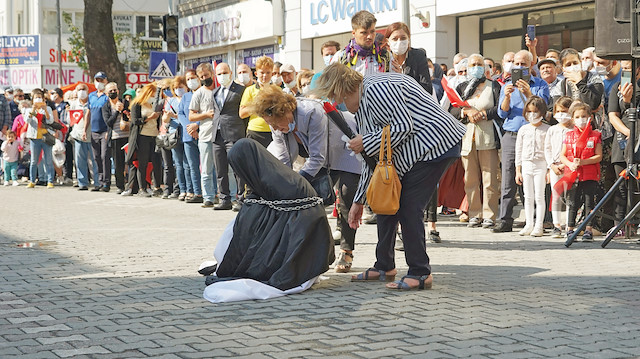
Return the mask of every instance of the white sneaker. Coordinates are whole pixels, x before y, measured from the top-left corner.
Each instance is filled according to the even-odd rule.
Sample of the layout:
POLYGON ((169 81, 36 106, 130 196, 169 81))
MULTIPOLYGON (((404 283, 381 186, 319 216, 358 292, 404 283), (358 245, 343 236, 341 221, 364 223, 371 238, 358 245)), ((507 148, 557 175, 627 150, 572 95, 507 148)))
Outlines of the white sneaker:
POLYGON ((4 186, 9 186, 10 184, 10 182, 8 181, 4 181, 4 186))
POLYGON ((337 230, 332 233, 332 236, 335 241, 336 240, 341 240, 342 236, 342 235, 341 231, 337 230))
POLYGON ((133 194, 131 189, 128 189, 124 191, 119 195, 124 196, 132 196, 133 194))
POLYGON ((539 237, 543 236, 544 232, 544 231, 543 227, 536 227, 531 231, 530 235, 533 237, 539 237))
POLYGON ((15 180, 14 180, 12 185, 15 186, 19 186, 19 182, 15 180))
POLYGON ((519 235, 521 236, 525 236, 530 235, 533 230, 533 227, 528 225, 524 225, 526 226, 521 230, 519 231, 519 235))

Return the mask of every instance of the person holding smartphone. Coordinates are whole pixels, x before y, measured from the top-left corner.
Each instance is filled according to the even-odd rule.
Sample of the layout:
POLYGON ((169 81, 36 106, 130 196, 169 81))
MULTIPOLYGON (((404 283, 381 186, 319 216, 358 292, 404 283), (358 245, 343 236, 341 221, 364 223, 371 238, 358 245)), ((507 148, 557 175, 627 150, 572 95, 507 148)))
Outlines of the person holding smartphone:
POLYGON ((119 126, 123 116, 124 106, 123 102, 119 99, 119 91, 115 82, 110 82, 104 87, 109 99, 102 107, 102 115, 107 125, 108 129, 107 136, 110 143, 115 170, 115 177, 117 190, 117 194, 121 194, 125 189, 125 153, 122 147, 127 143, 129 135, 129 129, 119 126))
POLYGON ((564 71, 565 78, 562 82, 561 86, 562 96, 566 96, 570 97, 574 100, 580 100, 586 103, 595 112, 599 109, 602 103, 604 91, 604 85, 600 76, 589 71, 583 70, 580 55, 575 49, 567 48, 562 51, 560 57, 560 61, 564 71))

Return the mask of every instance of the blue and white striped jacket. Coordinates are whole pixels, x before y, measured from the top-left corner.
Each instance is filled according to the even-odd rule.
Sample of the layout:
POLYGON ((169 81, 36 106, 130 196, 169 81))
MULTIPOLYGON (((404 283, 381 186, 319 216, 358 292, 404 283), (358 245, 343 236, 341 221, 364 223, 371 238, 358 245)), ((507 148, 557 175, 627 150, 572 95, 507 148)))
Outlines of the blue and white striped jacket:
MULTIPOLYGON (((379 154, 382 129, 390 124, 391 145, 393 152, 392 158, 400 179, 418 162, 434 160, 446 153, 460 142, 466 130, 465 126, 440 107, 431 96, 411 77, 396 73, 380 73, 364 77, 362 95, 356 117, 360 132, 363 136, 364 152, 377 159, 379 154)), ((373 171, 363 163, 361 177, 355 197, 354 202, 364 203, 367 188, 373 171)))

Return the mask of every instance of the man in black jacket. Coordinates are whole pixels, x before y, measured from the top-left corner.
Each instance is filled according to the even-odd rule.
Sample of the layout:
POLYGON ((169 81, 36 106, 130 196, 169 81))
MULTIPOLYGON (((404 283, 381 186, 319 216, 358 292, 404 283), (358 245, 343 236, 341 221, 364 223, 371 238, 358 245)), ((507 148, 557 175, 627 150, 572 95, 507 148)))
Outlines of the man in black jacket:
MULTIPOLYGON (((227 156, 229 151, 235 142, 245 137, 246 131, 246 122, 241 119, 239 115, 240 104, 245 87, 232 81, 233 77, 229 65, 225 63, 221 63, 216 66, 215 71, 217 79, 220 85, 214 92, 214 98, 220 110, 219 116, 214 117, 215 132, 213 145, 214 163, 216 169, 217 181, 220 194, 220 203, 215 206, 213 210, 227 210, 232 209, 232 203, 230 193, 228 170, 228 161, 227 156)), ((237 190, 240 194, 245 186, 236 177, 237 190)))

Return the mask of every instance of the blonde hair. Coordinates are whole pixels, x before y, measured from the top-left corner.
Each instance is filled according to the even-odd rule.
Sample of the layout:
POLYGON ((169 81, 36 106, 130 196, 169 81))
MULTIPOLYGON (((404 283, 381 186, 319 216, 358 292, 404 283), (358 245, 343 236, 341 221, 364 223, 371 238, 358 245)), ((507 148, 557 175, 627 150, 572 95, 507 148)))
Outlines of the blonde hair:
POLYGON ((179 76, 174 77, 173 82, 171 86, 171 89, 174 90, 180 86, 182 85, 183 86, 188 87, 187 85, 185 76, 177 75, 179 76))
POLYGON ((196 75, 200 76, 198 75, 201 73, 205 70, 207 70, 212 73, 214 72, 212 64, 208 62, 206 62, 198 65, 196 69, 196 75))
POLYGON ((303 70, 298 74, 296 82, 299 90, 301 87, 301 80, 306 78, 307 79, 312 79, 315 73, 313 71, 309 70, 303 70))
POLYGON ((267 56, 262 56, 256 60, 256 64, 255 66, 256 70, 269 69, 273 70, 274 66, 274 60, 267 56))
POLYGON ((294 111, 297 106, 296 100, 294 96, 283 92, 280 87, 273 85, 267 85, 259 92, 248 107, 250 112, 262 117, 266 116, 279 117, 283 117, 286 113, 294 111))
POLYGON ((145 85, 131 102, 131 104, 137 104, 141 105, 145 103, 153 96, 155 96, 157 89, 156 83, 154 82, 145 85))
POLYGON ((354 93, 358 90, 362 83, 363 79, 363 75, 356 71, 340 63, 334 63, 325 68, 322 75, 316 80, 316 88, 311 92, 316 96, 320 98, 325 98, 339 102, 341 102, 346 95, 354 93))
POLYGON ((587 114, 591 115, 591 109, 589 105, 579 100, 575 100, 571 105, 569 109, 569 112, 573 120, 576 112, 580 110, 587 112, 587 114))

